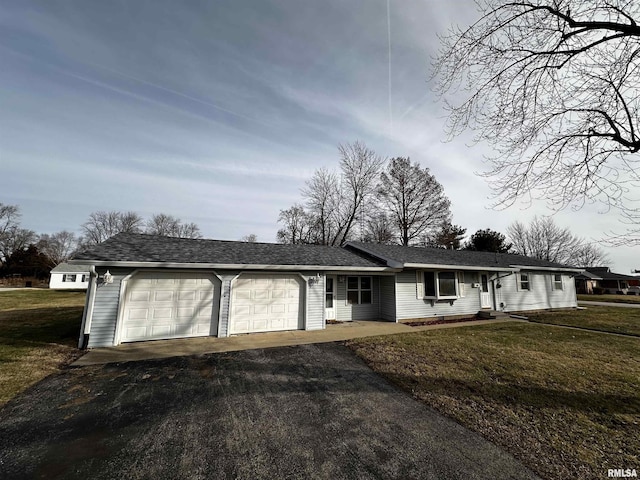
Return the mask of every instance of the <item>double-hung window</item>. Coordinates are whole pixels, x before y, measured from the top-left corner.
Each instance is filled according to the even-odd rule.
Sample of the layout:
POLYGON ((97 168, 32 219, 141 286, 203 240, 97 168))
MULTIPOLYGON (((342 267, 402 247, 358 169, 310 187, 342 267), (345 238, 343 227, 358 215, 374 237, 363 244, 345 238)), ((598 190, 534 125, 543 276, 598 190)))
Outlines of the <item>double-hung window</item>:
POLYGON ((355 276, 349 276, 347 279, 347 304, 372 304, 372 277, 362 276, 363 277, 355 276))
POLYGON ((554 274, 553 277, 553 289, 556 290, 563 290, 562 274, 554 274))
POLYGON ((459 297, 458 286, 458 282, 456 272, 444 271, 439 272, 429 271, 425 271, 423 276, 424 294, 424 298, 447 299, 455 299, 459 297))
POLYGON ((75 282, 76 280, 76 275, 74 274, 64 274, 63 277, 63 282, 75 282))
POLYGON ((529 274, 527 273, 520 273, 519 276, 519 284, 520 290, 527 291, 531 290, 530 289, 530 283, 529 274))

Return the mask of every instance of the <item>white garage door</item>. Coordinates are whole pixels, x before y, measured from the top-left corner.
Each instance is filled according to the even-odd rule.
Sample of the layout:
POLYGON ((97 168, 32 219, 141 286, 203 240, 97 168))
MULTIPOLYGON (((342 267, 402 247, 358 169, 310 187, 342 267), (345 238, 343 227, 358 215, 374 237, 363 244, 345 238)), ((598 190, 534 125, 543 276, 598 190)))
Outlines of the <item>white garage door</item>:
POLYGON ((214 302, 217 290, 213 282, 218 282, 212 275, 201 273, 172 273, 142 272, 135 275, 128 281, 120 336, 121 342, 189 337, 213 335, 217 334, 217 310, 214 302))
POLYGON ((253 275, 243 274, 234 281, 232 288, 232 299, 229 332, 231 334, 288 330, 294 330, 303 328, 302 281, 298 275, 253 275))

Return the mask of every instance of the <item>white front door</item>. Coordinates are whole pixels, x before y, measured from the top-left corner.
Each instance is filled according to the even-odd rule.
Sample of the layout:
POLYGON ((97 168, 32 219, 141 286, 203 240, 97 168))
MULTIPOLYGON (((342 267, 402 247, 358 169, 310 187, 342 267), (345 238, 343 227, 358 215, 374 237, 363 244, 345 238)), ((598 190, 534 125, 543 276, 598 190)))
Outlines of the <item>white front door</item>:
POLYGON ((334 276, 326 276, 325 280, 326 282, 325 287, 326 295, 325 312, 325 316, 326 320, 336 320, 335 307, 335 286, 336 284, 334 276))
POLYGON ((480 275, 480 296, 481 308, 492 308, 491 295, 489 285, 489 278, 488 274, 484 273, 480 275))

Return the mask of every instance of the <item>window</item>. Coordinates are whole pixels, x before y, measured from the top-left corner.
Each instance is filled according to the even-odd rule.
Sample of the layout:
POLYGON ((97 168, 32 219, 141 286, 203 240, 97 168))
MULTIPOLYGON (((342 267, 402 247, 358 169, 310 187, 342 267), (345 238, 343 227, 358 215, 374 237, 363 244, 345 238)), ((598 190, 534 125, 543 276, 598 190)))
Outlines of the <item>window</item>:
POLYGON ((458 298, 458 284, 457 277, 455 272, 438 272, 426 271, 424 274, 424 297, 429 298, 445 299, 458 298))
POLYGON ((372 277, 347 277, 347 304, 372 304, 372 277))
POLYGON ((527 273, 520 273, 519 275, 520 279, 519 286, 520 286, 520 290, 530 290, 530 285, 529 274, 527 273))
POLYGON ((85 274, 83 274, 82 277, 81 281, 84 282, 88 282, 89 278, 89 275, 85 274))
POLYGON ((456 277, 455 272, 438 272, 438 279, 439 297, 453 297, 457 296, 456 281, 456 277))
POLYGON ((554 274, 553 277, 553 289, 556 290, 563 290, 562 274, 554 274))
POLYGON ((64 273, 62 282, 75 282, 76 280, 76 275, 74 274, 65 274, 64 273))
POLYGON ((326 281, 326 308, 333 308, 334 290, 333 278, 327 276, 326 281))
POLYGON ((424 297, 436 297, 436 272, 424 272, 424 297))

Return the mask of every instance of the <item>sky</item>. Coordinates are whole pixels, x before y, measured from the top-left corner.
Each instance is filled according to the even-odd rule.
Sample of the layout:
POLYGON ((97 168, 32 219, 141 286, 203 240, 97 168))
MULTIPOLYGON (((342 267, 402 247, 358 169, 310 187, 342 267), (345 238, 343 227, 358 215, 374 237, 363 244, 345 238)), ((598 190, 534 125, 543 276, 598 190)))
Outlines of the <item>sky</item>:
MULTIPOLYGON (((0 6, 0 203, 20 205, 23 227, 45 234, 67 229, 78 233, 91 212, 102 210, 136 211, 144 217, 162 212, 199 225, 205 238, 236 240, 255 233, 260 241, 275 242, 278 212, 301 200, 300 190, 317 168, 338 169, 338 145, 361 141, 383 158, 408 157, 431 170, 452 202, 453 223, 466 227, 468 234, 487 227, 504 233, 510 223, 552 214, 542 202, 497 211, 491 208, 491 188, 475 173, 485 171, 484 157, 491 147, 472 144, 468 135, 446 141, 444 108, 432 89, 432 59, 439 49, 438 36, 454 24, 470 24, 477 16, 472 0, 328 0, 318 1, 283 0, 97 1, 3 0, 0 6)), ((597 244, 605 233, 625 231, 616 212, 603 212, 595 205, 576 211, 563 211, 553 215, 556 223, 597 244)), ((613 269, 623 274, 640 267, 640 246, 606 248, 613 269)))

